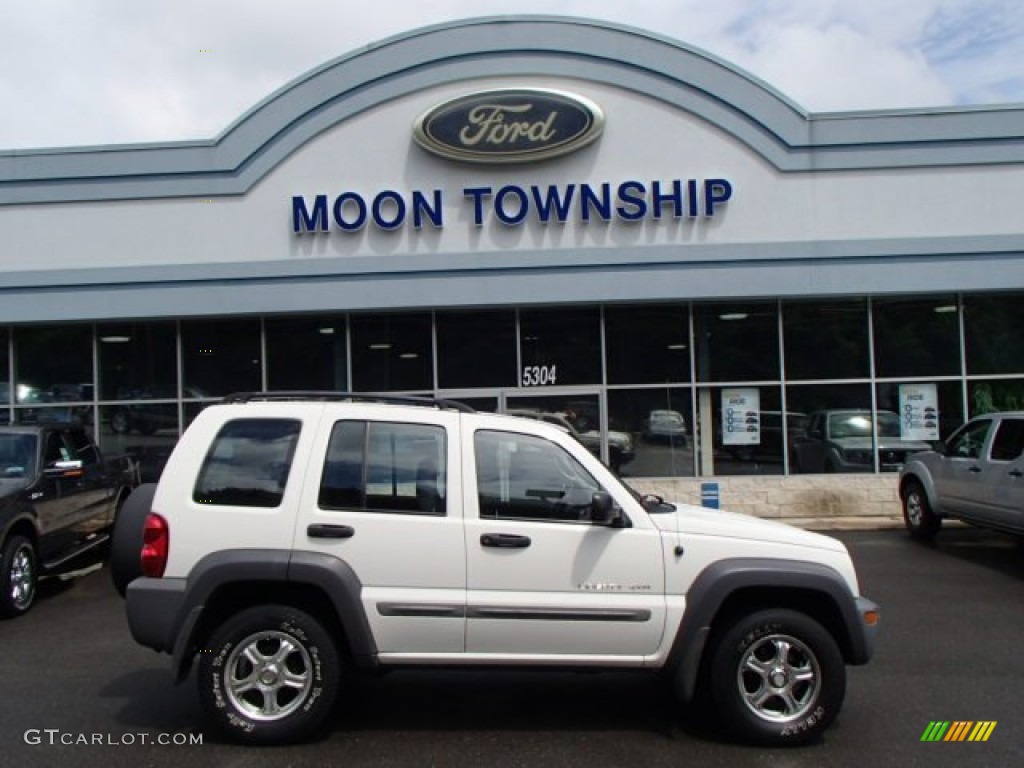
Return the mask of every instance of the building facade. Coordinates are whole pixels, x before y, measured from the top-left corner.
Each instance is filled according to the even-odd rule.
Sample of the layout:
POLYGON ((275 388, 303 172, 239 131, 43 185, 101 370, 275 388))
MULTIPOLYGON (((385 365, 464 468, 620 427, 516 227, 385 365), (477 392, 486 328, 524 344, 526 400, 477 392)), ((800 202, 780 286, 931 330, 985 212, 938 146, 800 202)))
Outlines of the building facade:
POLYGON ((0 418, 16 421, 71 417, 91 422, 103 447, 137 453, 152 469, 203 405, 235 391, 309 389, 437 395, 564 422, 639 486, 677 491, 708 479, 757 478, 735 488, 772 487, 820 500, 853 479, 893 501, 893 471, 905 454, 944 437, 975 413, 1024 406, 1024 248, 1019 197, 1024 189, 1024 109, 1015 107, 809 114, 757 80, 710 55, 644 31, 580 19, 503 17, 446 24, 402 35, 326 64, 271 95, 210 142, 0 152, 0 418))

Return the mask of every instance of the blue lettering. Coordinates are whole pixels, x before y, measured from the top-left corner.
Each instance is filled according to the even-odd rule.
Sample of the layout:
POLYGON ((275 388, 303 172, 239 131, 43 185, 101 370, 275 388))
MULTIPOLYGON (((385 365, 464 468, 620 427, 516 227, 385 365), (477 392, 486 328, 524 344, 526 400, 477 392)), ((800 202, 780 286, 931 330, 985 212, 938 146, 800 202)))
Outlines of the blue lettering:
POLYGON ((705 216, 710 218, 714 216, 714 209, 716 205, 724 203, 731 199, 732 195, 732 185, 727 179, 707 179, 704 183, 704 200, 705 216))
POLYGON ((564 223, 567 218, 574 194, 575 184, 570 184, 566 187, 564 198, 560 194, 558 187, 552 185, 548 185, 546 196, 542 196, 541 188, 535 186, 531 187, 534 202, 536 206, 539 219, 542 223, 547 224, 553 208, 559 223, 564 223))
POLYGON ((661 190, 661 182, 657 181, 653 181, 651 192, 651 201, 652 215, 654 219, 661 219, 661 210, 664 205, 671 203, 673 207, 673 218, 681 218, 683 215, 683 198, 681 181, 675 179, 672 183, 672 192, 664 195, 661 190))
POLYGON ((581 217, 584 222, 589 222, 591 208, 595 209, 600 219, 606 222, 610 221, 612 215, 611 192, 610 184, 606 182, 601 185, 599 196, 589 184, 582 184, 580 188, 581 192, 581 217))
POLYGON ((441 190, 433 190, 433 206, 432 208, 424 194, 417 190, 413 190, 413 219, 415 228, 420 230, 424 221, 424 214, 428 218, 433 226, 439 228, 443 227, 442 218, 442 197, 441 190))
POLYGON ((292 200, 293 218, 293 232, 297 234, 318 230, 324 232, 328 230, 327 195, 317 195, 314 199, 312 216, 307 208, 305 200, 302 196, 293 196, 292 200))
POLYGON ((474 205, 474 224, 479 227, 483 225, 483 197, 492 195, 492 189, 489 187, 480 187, 476 188, 463 188, 463 194, 467 197, 472 197, 474 205))
POLYGON ((529 200, 527 194, 521 187, 510 185, 501 188, 495 196, 494 210, 496 215, 501 222, 509 226, 521 224, 528 214, 529 208, 529 200), (507 214, 505 200, 510 196, 518 199, 518 212, 514 215, 507 214))
POLYGON ((698 209, 699 202, 698 191, 698 183, 696 179, 688 179, 687 184, 688 214, 691 218, 697 217, 699 212, 698 209))
POLYGON ((367 217, 367 208, 364 200, 357 193, 347 192, 335 198, 333 209, 334 219, 337 226, 346 231, 351 232, 359 231, 365 226, 367 217), (347 203, 351 203, 355 208, 357 215, 353 221, 347 221, 344 216, 344 209, 347 203))
POLYGON ((374 199, 372 207, 372 214, 375 224, 382 229, 389 230, 398 228, 404 221, 406 213, 406 204, 398 193, 390 190, 386 190, 379 193, 374 199), (384 212, 389 208, 393 209, 394 215, 389 221, 384 218, 384 212))
POLYGON ((643 218, 647 212, 647 203, 644 197, 645 189, 644 185, 637 181, 627 181, 618 186, 618 198, 623 204, 616 208, 619 217, 628 221, 635 221, 643 218))

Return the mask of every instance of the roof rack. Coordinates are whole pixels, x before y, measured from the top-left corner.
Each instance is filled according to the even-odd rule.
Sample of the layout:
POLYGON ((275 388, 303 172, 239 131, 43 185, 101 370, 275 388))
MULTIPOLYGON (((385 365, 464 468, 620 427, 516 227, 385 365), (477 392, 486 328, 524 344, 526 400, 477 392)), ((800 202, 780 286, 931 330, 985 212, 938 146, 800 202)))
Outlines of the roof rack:
POLYGON ((465 413, 476 413, 475 409, 461 402, 442 398, 407 396, 373 393, 357 393, 334 391, 295 390, 291 391, 247 392, 234 393, 225 397, 221 402, 227 404, 268 401, 329 401, 362 402, 411 405, 436 408, 442 410, 453 410, 465 413))

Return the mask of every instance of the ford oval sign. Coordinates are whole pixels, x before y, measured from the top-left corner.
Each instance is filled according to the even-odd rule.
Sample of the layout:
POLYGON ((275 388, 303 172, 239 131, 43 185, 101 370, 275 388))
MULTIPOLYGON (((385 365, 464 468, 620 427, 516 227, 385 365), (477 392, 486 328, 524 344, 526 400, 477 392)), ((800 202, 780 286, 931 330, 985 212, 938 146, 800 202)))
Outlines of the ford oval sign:
POLYGON ((476 163, 505 164, 530 162, 570 153, 594 141, 602 132, 604 117, 597 104, 579 96, 556 90, 525 88, 507 88, 474 93, 448 101, 429 110, 415 122, 414 139, 428 151, 449 159, 476 163))

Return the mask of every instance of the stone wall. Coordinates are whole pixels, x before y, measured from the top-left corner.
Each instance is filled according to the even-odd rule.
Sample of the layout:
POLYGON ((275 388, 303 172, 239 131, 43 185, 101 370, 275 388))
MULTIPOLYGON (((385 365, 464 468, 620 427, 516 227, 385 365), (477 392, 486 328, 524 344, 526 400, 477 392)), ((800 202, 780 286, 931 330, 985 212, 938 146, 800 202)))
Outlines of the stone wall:
POLYGON ((894 474, 856 475, 750 476, 728 476, 704 478, 630 478, 628 483, 641 493, 654 493, 667 499, 701 505, 701 484, 711 482, 719 484, 720 509, 780 520, 803 527, 826 528, 893 527, 902 525, 902 514, 898 491, 898 476, 894 474))

